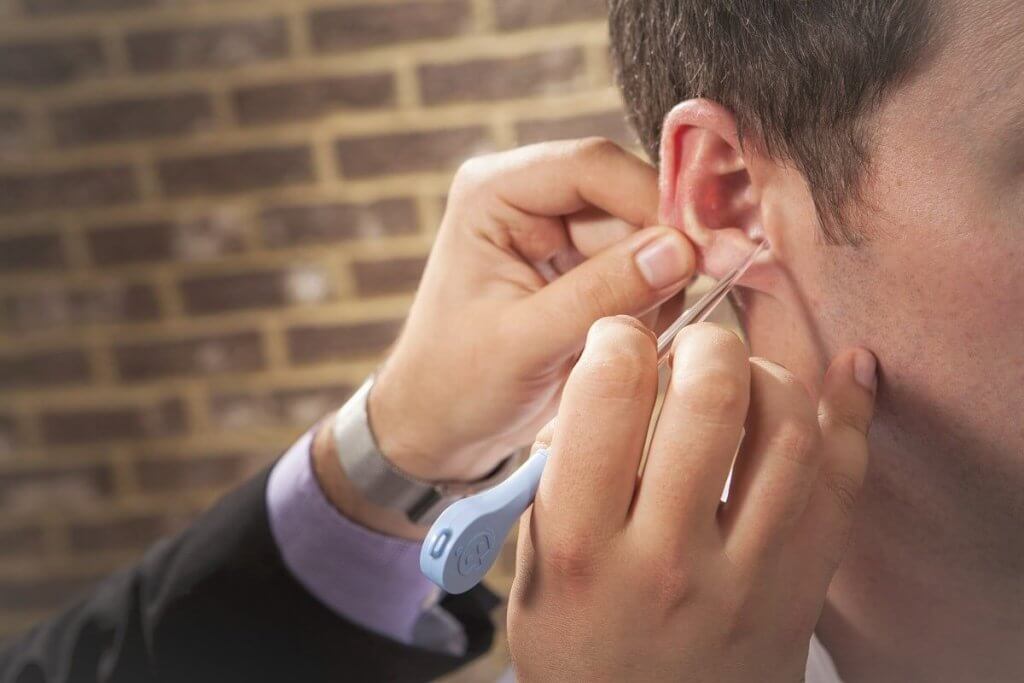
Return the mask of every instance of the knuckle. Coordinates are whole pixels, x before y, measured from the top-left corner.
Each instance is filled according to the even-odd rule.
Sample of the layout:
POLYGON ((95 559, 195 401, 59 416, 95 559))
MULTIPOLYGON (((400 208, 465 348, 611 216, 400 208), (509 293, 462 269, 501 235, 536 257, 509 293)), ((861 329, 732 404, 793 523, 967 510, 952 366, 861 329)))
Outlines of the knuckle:
POLYGON ((745 364, 749 358, 743 341, 733 332, 719 325, 712 323, 702 322, 683 329, 678 336, 677 347, 684 345, 701 350, 701 355, 708 356, 723 356, 732 360, 742 360, 745 364))
POLYGON ((798 414, 803 419, 816 419, 815 405, 811 399, 811 395, 806 385, 798 379, 796 375, 782 365, 761 357, 751 358, 751 363, 758 366, 767 373, 766 379, 773 384, 777 385, 781 393, 786 397, 787 405, 793 412, 798 414))
POLYGON ((601 272, 594 272, 590 277, 579 278, 575 292, 578 303, 582 310, 591 312, 595 317, 606 317, 616 314, 620 297, 619 290, 607 275, 601 272))
POLYGON ((832 406, 826 409, 823 407, 818 414, 820 423, 823 429, 831 432, 840 431, 851 432, 866 438, 871 418, 846 408, 832 406))
POLYGON ((651 574, 647 587, 653 604, 661 605, 668 614, 677 611, 684 605, 693 601, 697 591, 697 587, 693 573, 684 565, 680 564, 662 565, 661 569, 651 574))
POLYGON ((544 558, 544 562, 548 573, 562 582, 577 587, 584 587, 592 582, 597 574, 598 565, 597 558, 590 544, 584 541, 576 540, 569 540, 558 544, 547 552, 544 558))
POLYGON ((809 393, 805 385, 790 371, 786 368, 777 364, 772 364, 777 368, 778 376, 778 380, 785 393, 790 397, 791 404, 804 416, 813 416, 813 409, 809 393))
POLYGON ((696 558, 688 557, 686 553, 668 549, 679 547, 674 544, 653 546, 636 538, 632 543, 625 546, 624 551, 633 559, 625 565, 620 565, 620 572, 624 572, 637 591, 642 603, 657 606, 657 612, 670 620, 681 608, 697 599, 699 575, 696 558))
POLYGON ((652 336, 648 329, 637 319, 627 315, 614 315, 602 317, 596 320, 591 329, 592 334, 620 335, 615 341, 627 344, 641 345, 646 341, 650 341, 652 336))
POLYGON ((606 138, 598 136, 591 136, 576 141, 576 154, 586 159, 605 158, 622 152, 621 147, 612 141, 606 138))
POLYGON ((592 328, 585 350, 573 373, 575 382, 584 382, 599 394, 611 397, 635 397, 650 384, 651 377, 656 375, 656 355, 653 343, 648 334, 619 319, 602 319, 592 328))
POLYGON ((823 482, 825 489, 829 492, 838 508, 843 515, 845 520, 849 521, 853 516, 860 487, 860 483, 847 475, 835 472, 826 472, 823 476, 823 482))
POLYGON ((676 387, 676 393, 685 400, 688 410, 699 416, 712 419, 739 416, 745 414, 749 398, 749 389, 746 381, 735 372, 722 368, 706 368, 684 373, 676 387))
POLYGON ((799 418, 791 418, 783 420, 778 426, 777 430, 772 439, 772 450, 779 453, 782 457, 801 465, 812 465, 816 462, 819 451, 820 440, 817 425, 799 418))
POLYGON ((483 155, 473 157, 461 163, 453 178, 451 190, 452 194, 477 188, 489 177, 494 155, 483 155))

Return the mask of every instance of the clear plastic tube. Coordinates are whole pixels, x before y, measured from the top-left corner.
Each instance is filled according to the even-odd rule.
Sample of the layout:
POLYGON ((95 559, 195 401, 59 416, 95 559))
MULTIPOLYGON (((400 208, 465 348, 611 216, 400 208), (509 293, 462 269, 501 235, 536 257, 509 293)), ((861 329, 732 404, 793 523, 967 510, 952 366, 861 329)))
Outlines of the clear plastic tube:
POLYGON ((692 324, 704 321, 714 310, 728 294, 736 283, 746 272, 761 253, 769 248, 768 241, 761 241, 751 252, 744 261, 726 275, 696 302, 679 316, 658 338, 657 347, 659 365, 663 364, 669 356, 674 339, 682 329, 692 324))

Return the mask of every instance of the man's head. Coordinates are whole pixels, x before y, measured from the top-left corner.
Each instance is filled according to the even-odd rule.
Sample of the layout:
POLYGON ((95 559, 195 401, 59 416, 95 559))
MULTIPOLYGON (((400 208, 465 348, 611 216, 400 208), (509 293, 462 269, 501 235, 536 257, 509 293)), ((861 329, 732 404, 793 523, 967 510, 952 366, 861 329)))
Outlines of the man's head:
POLYGON ((699 97, 719 103, 734 115, 741 139, 775 158, 790 161, 807 179, 819 213, 825 237, 834 240, 857 240, 843 221, 842 208, 855 199, 871 143, 864 123, 890 89, 896 86, 926 55, 934 19, 925 0, 803 1, 723 0, 611 0, 610 25, 618 76, 633 123, 651 158, 656 160, 664 117, 678 103, 699 97))
POLYGON ((682 229, 699 245, 705 270, 720 275, 763 234, 772 242, 772 253, 747 280, 743 316, 754 352, 782 362, 813 386, 830 355, 849 345, 862 344, 878 354, 882 379, 873 445, 873 490, 887 492, 889 508, 902 506, 926 537, 934 524, 934 544, 950 535, 952 525, 992 529, 992 538, 973 534, 986 549, 971 557, 996 554, 1019 574, 1024 554, 996 539, 1024 505, 1024 426, 1024 117, 1024 16, 1016 0, 887 0, 611 0, 612 43, 626 100, 642 139, 661 164, 662 220, 682 229), (954 497, 961 507, 951 519, 949 504, 954 497), (963 484, 939 491, 939 480, 963 484))

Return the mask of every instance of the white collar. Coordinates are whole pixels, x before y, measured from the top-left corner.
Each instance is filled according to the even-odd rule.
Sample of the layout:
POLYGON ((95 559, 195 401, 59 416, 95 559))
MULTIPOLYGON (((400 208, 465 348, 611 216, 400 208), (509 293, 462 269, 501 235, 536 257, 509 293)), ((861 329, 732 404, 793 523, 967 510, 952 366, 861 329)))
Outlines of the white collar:
POLYGON ((816 635, 812 635, 809 649, 805 675, 805 683, 842 683, 831 657, 816 635))

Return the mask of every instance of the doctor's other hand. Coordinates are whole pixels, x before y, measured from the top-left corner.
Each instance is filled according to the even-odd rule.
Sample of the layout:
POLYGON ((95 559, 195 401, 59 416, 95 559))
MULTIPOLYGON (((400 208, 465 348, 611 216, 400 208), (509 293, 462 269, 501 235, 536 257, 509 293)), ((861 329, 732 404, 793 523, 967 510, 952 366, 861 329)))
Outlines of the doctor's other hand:
POLYGON ((642 473, 638 474, 657 389, 655 340, 645 327, 626 317, 596 323, 567 383, 556 423, 540 439, 550 439, 550 457, 535 501, 520 527, 518 565, 509 606, 508 638, 519 680, 762 682, 802 680, 810 640, 830 582, 843 554, 868 457, 866 434, 874 409, 875 359, 868 351, 852 348, 836 357, 827 372, 817 402, 787 370, 764 359, 749 359, 744 344, 730 331, 706 323, 688 328, 677 337, 669 386, 642 473), (736 457, 727 503, 719 500, 736 457))
POLYGON ((532 442, 538 430, 554 415, 566 377, 583 346, 588 328, 599 318, 617 314, 644 315, 680 291, 694 275, 695 257, 691 244, 675 229, 656 226, 658 193, 656 169, 603 138, 541 144, 471 160, 458 171, 450 191, 445 214, 404 330, 378 375, 369 399, 369 417, 382 452, 408 474, 427 480, 474 480, 489 473, 509 453, 532 442))

